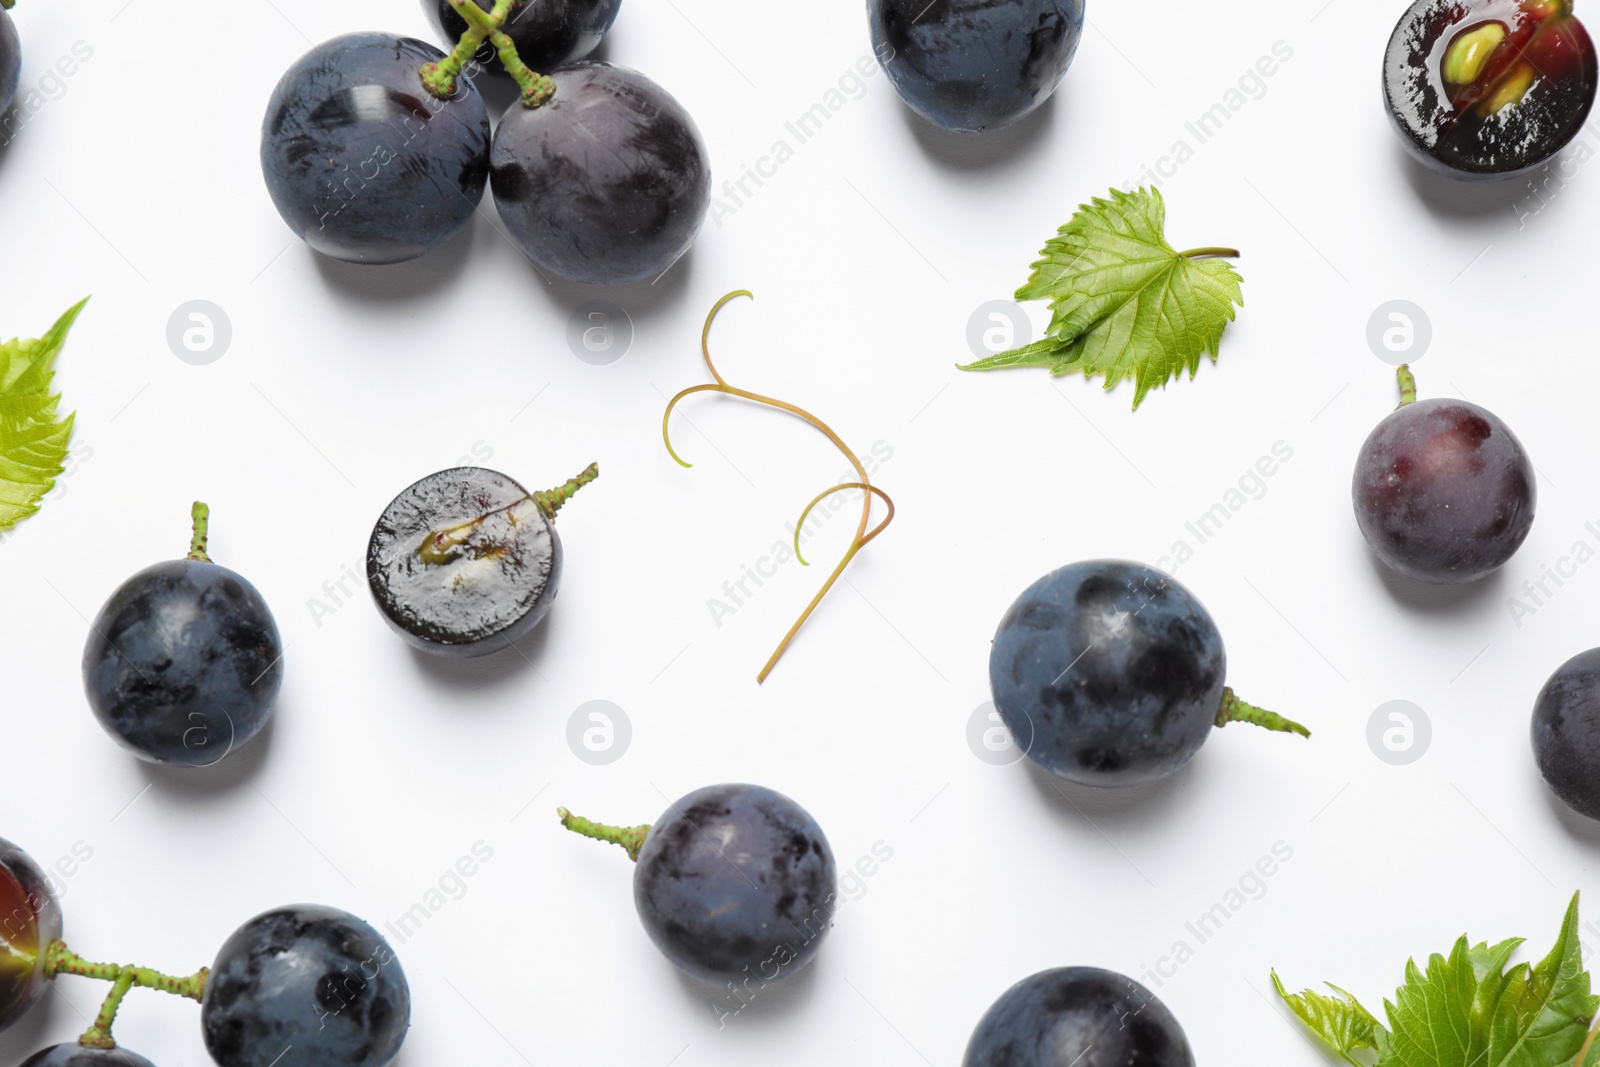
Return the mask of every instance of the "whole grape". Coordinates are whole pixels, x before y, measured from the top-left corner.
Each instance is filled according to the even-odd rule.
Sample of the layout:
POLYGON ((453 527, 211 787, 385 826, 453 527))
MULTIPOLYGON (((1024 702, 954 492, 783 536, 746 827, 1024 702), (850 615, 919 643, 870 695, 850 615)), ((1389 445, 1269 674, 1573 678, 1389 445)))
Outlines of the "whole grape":
POLYGON ((8 13, 0 7, 0 112, 10 108, 19 84, 21 65, 21 48, 19 35, 8 13))
POLYGON ((7 840, 0 838, 0 1032, 14 1023, 43 997, 48 987, 48 980, 45 976, 45 952, 51 943, 62 936, 62 915, 58 898, 48 877, 24 851, 7 840))
POLYGON ((201 1016, 204 1044, 219 1067, 380 1067, 395 1059, 406 1035, 410 1014, 409 987, 398 959, 382 936, 359 918, 337 909, 315 905, 297 905, 266 912, 239 928, 220 949, 205 987, 201 1016))
POLYGON ((151 1061, 124 1048, 105 1049, 86 1047, 73 1043, 57 1045, 39 1052, 22 1063, 21 1067, 156 1067, 151 1061))
POLYGON ((83 672, 89 704, 107 733, 137 756, 150 762, 186 766, 210 766, 243 746, 263 728, 273 711, 283 678, 283 644, 272 613, 256 588, 238 573, 209 561, 184 559, 158 563, 134 575, 114 592, 92 623, 83 658, 83 672))
POLYGON ((765 981, 779 980, 803 969, 814 957, 830 927, 837 902, 837 871, 832 851, 822 830, 804 809, 784 795, 758 785, 728 784, 702 788, 677 801, 651 827, 637 858, 633 895, 642 922, 657 947, 680 968, 699 979, 719 983, 753 976, 765 981))
POLYGON ((867 8, 873 48, 895 88, 907 104, 934 124, 949 130, 974 132, 1004 128, 1034 110, 1055 90, 1075 55, 1084 27, 1084 0, 868 0, 867 8))
POLYGON ((496 129, 491 150, 491 179, 496 205, 510 235, 536 265, 563 278, 583 283, 618 284, 657 279, 691 247, 710 204, 710 174, 704 145, 695 123, 678 101, 651 80, 627 68, 604 63, 582 62, 549 73, 557 88, 549 102, 532 110, 513 103, 496 129))
POLYGON ((1378 424, 1361 447, 1353 478, 1353 502, 1359 528, 1376 555, 1391 568, 1414 580, 1438 584, 1467 582, 1487 574, 1505 563, 1523 543, 1533 522, 1536 498, 1533 466, 1519 441, 1498 417, 1478 405, 1462 400, 1438 398, 1404 403, 1378 424))
MULTIPOLYGON (((544 72, 583 58, 595 49, 616 18, 622 0, 523 0, 514 6, 502 29, 512 41, 522 62, 535 71, 544 72)), ((425 11, 447 45, 452 47, 467 30, 467 24, 447 0, 422 0, 425 11)), ((475 56, 482 69, 499 76, 507 76, 492 45, 485 41, 475 56)), ((477 0, 478 6, 488 12, 494 7, 493 0, 477 0)))
POLYGON ((1086 967, 1067 967, 1040 972, 1012 986, 986 1012, 971 1037, 962 1067, 1194 1067, 1195 1060, 1182 1028, 1165 1005, 1140 983, 1112 971, 1086 967))
POLYGON ((488 173, 489 120, 485 105, 469 77, 461 76, 450 100, 438 100, 423 88, 419 71, 444 55, 428 43, 382 33, 354 33, 332 39, 306 53, 282 76, 269 101, 262 129, 261 164, 269 193, 287 225, 317 252, 345 261, 374 264, 394 263, 420 256, 449 238, 470 218, 481 200, 488 173))
POLYGON ((1552 791, 1572 809, 1588 817, 1600 820, 1600 649, 1592 649, 1572 657, 1553 673, 1538 695, 1534 707, 1531 730, 1533 747, 1538 767, 1552 791))

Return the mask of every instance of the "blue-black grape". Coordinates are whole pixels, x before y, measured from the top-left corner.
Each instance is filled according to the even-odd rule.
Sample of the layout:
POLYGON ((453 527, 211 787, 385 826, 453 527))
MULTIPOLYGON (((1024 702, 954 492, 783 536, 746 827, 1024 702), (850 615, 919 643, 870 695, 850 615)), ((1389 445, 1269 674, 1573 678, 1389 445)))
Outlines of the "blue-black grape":
POLYGON ((1553 673, 1537 696, 1532 717, 1532 743, 1538 767, 1552 791, 1570 808, 1590 818, 1600 819, 1600 649, 1592 649, 1572 657, 1553 673))
POLYGON ((285 223, 317 252, 356 263, 385 264, 411 259, 433 249, 461 228, 480 204, 488 173, 489 118, 483 100, 469 78, 462 75, 450 100, 437 99, 422 87, 419 70, 444 54, 428 43, 383 33, 355 33, 335 38, 311 50, 286 72, 271 95, 262 128, 261 163, 268 190, 285 223))
POLYGON ((581 62, 551 73, 556 93, 546 104, 532 110, 513 103, 496 129, 491 150, 491 180, 497 209, 515 242, 539 267, 572 281, 604 285, 656 280, 688 250, 701 227, 710 203, 710 173, 702 137, 688 112, 660 86, 631 69, 604 63, 581 62))
POLYGON ((1139 983, 1116 972, 1090 967, 1068 967, 1042 971, 1012 986, 987 1011, 973 1033, 964 1057, 963 1067, 1194 1067, 1195 1060, 1181 1025, 1161 1001, 1139 983))
POLYGON ((21 48, 19 35, 9 15, 4 9, 0 9, 0 112, 10 107, 19 84, 21 65, 21 48))
POLYGON ((362 920, 338 909, 316 905, 295 905, 264 913, 239 928, 219 950, 205 988, 200 1019, 206 1048, 219 1067, 380 1067, 395 1059, 406 1036, 410 1014, 409 987, 399 961, 384 938, 362 920))
POLYGON ((110 736, 144 760, 165 764, 200 767, 214 764, 255 737, 271 716, 283 679, 283 645, 274 617, 259 591, 240 574, 215 563, 186 559, 158 563, 134 575, 114 592, 92 623, 83 658, 85 688, 91 708, 110 736))
POLYGON ((43 997, 49 984, 44 972, 46 951, 51 942, 62 937, 62 914, 58 898, 48 877, 21 848, 0 837, 0 1032, 14 1023, 43 997))
POLYGON ((792 975, 810 963, 828 932, 838 903, 836 864, 827 839, 815 820, 798 804, 774 790, 751 785, 729 784, 701 788, 674 803, 650 829, 638 856, 634 879, 635 906, 651 939, 672 962, 695 978, 720 983, 752 977, 770 982, 792 975))
POLYGON ((37 1053, 24 1062, 20 1067, 156 1067, 150 1060, 121 1047, 111 1049, 89 1048, 74 1043, 57 1045, 37 1053))
MULTIPOLYGON (((514 7, 502 29, 512 41, 522 62, 535 71, 545 72, 585 57, 597 47, 617 16, 622 0, 525 0, 514 7)), ((448 47, 453 47, 467 29, 466 23, 447 0, 422 0, 424 10, 448 47)), ((475 56, 481 68, 493 74, 507 76, 493 47, 486 41, 475 56)), ((493 9, 493 0, 476 0, 485 12, 493 9)))
POLYGON ((1461 400, 1437 398, 1402 404, 1371 432, 1358 455, 1353 480, 1353 502, 1359 528, 1376 555, 1388 566, 1413 580, 1441 584, 1466 582, 1484 576, 1506 562, 1522 544, 1533 523, 1536 500, 1534 469, 1519 440, 1499 418, 1480 406, 1461 400))
POLYGON ((892 83, 907 104, 934 124, 949 130, 972 132, 1004 128, 1034 110, 1055 90, 1075 55, 1084 27, 1084 0, 868 0, 867 8, 873 47, 892 83))

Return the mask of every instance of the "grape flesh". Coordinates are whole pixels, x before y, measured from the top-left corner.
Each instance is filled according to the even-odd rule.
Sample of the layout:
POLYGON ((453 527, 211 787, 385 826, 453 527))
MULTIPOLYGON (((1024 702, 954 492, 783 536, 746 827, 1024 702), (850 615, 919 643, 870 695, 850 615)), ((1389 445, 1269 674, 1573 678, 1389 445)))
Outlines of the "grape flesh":
POLYGON ((395 1059, 406 1035, 410 1014, 409 987, 399 962, 383 937, 361 919, 337 909, 314 905, 298 905, 266 912, 238 929, 222 947, 211 970, 202 1001, 201 1022, 206 1048, 219 1067, 380 1067, 395 1059))
POLYGON ((1118 973, 1096 968, 1070 967, 1042 971, 1014 985, 990 1007, 971 1036, 962 1067, 1194 1067, 1195 1060, 1182 1028, 1166 1006, 1142 985, 1118 973))
POLYGON ((92 624, 82 663, 88 702, 107 733, 135 755, 150 762, 191 767, 212 765, 250 741, 266 724, 274 708, 283 679, 283 644, 272 613, 256 588, 238 573, 214 563, 184 559, 159 563, 134 575, 113 593, 92 624))
POLYGON ((1532 720, 1532 743, 1538 767, 1552 791, 1572 809, 1592 819, 1600 819, 1600 649, 1592 649, 1567 660, 1547 681, 1536 699, 1532 720))
POLYGON ((1532 525, 1536 500, 1534 470, 1520 442, 1497 416, 1477 405, 1461 400, 1437 398, 1404 404, 1379 423, 1362 446, 1353 477, 1353 499, 1358 526, 1371 548, 1385 564, 1411 579, 1437 584, 1460 583, 1477 579, 1504 564, 1522 544, 1532 525))
POLYGON ((974 132, 1007 127, 1038 107, 1056 88, 1074 57, 1086 21, 1082 0, 868 0, 868 15, 874 51, 902 99, 923 117, 946 130, 974 132))
MULTIPOLYGON (((515 6, 502 29, 512 41, 522 62, 535 71, 543 73, 585 57, 597 47, 617 16, 622 0, 526 0, 515 6)), ((423 8, 447 47, 453 48, 467 29, 467 23, 446 0, 423 0, 423 8)), ((499 76, 508 77, 492 45, 485 41, 474 57, 482 69, 499 76)), ((477 0, 478 6, 487 12, 493 9, 493 0, 477 0)))
POLYGON ((1068 565, 1042 577, 1021 594, 1001 619, 991 650, 990 677, 994 705, 1016 744, 1035 762, 1056 775, 1087 785, 1130 786, 1166 777, 1188 762, 1210 735, 1221 706, 1226 662, 1222 637, 1203 605, 1180 583, 1156 569, 1132 562, 1097 560, 1068 565))
POLYGON ((74 1043, 54 1046, 37 1053, 24 1062, 20 1067, 156 1067, 151 1061, 124 1048, 107 1049, 89 1048, 74 1043))
POLYGON ((23 850, 0 837, 0 1032, 19 1019, 44 996, 49 983, 44 974, 45 951, 51 943, 62 936, 62 914, 58 898, 47 876, 23 850))
POLYGON ((334 38, 304 55, 282 77, 270 98, 262 128, 261 165, 271 198, 288 226, 318 253, 356 263, 383 264, 412 259, 436 247, 462 227, 480 204, 488 173, 489 120, 486 107, 470 79, 462 75, 450 100, 435 99, 421 84, 419 69, 444 55, 428 43, 381 33, 356 33, 334 38))
POLYGON ((695 978, 717 983, 753 977, 770 983, 798 972, 812 961, 830 927, 837 904, 837 871, 830 845, 816 821, 793 800, 768 788, 728 783, 699 789, 673 804, 651 828, 638 855, 634 880, 635 905, 650 938, 671 961, 695 978))
POLYGON ((9 15, 4 9, 0 9, 0 112, 8 109, 11 105, 20 81, 21 59, 20 39, 14 24, 9 15))
POLYGON ((491 180, 497 208, 511 237, 538 267, 569 280, 597 285, 656 280, 690 248, 710 204, 710 174, 705 147, 694 121, 678 101, 648 78, 625 67, 585 61, 551 72, 556 94, 545 104, 532 110, 514 103, 497 126, 491 150, 491 180))

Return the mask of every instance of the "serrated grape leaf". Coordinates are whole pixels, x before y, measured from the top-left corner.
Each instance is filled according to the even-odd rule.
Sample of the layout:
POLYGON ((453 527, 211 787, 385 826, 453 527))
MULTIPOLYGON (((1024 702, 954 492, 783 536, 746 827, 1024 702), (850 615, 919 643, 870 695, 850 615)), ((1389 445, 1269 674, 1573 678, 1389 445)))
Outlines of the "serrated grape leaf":
POLYGON ((1378 1050, 1377 1067, 1574 1067, 1596 1067, 1600 1062, 1600 1042, 1584 1048, 1600 998, 1591 994, 1590 976, 1582 964, 1577 933, 1578 895, 1573 895, 1555 945, 1539 963, 1506 966, 1520 939, 1470 945, 1465 935, 1456 942, 1448 957, 1433 953, 1424 970, 1408 960, 1403 985, 1385 1006, 1389 1030, 1372 1020, 1372 1042, 1367 1045, 1358 1013, 1365 1013, 1348 993, 1343 1002, 1308 992, 1292 998, 1273 975, 1279 995, 1312 1030, 1352 1064, 1351 1051, 1369 1047, 1378 1050))
POLYGON ((36 339, 14 339, 0 344, 0 530, 6 530, 38 511, 40 499, 54 487, 56 477, 63 469, 75 416, 58 419, 59 394, 50 394, 55 360, 77 315, 87 301, 87 297, 62 315, 44 336, 36 339))
POLYGON ((1335 1052, 1355 1067, 1368 1067, 1352 1053, 1363 1050, 1380 1050, 1387 1047, 1387 1033, 1377 1019, 1349 993, 1328 983, 1340 997, 1330 997, 1308 989, 1298 994, 1289 994, 1274 970, 1271 976, 1275 989, 1294 1014, 1335 1052))
POLYGON ((1164 239, 1165 207, 1159 190, 1139 188, 1132 193, 1111 189, 1110 199, 1093 198, 1047 242, 1028 282, 1015 293, 1017 299, 1049 299, 1053 315, 1045 340, 966 365, 961 369, 986 370, 1025 365, 1049 366, 1054 374, 1077 369, 1087 377, 1102 375, 1108 390, 1129 376, 1135 379, 1134 409, 1153 387, 1161 386, 1186 368, 1193 378, 1203 354, 1217 360, 1221 335, 1242 302, 1241 278, 1231 264, 1204 249, 1182 254, 1164 239))

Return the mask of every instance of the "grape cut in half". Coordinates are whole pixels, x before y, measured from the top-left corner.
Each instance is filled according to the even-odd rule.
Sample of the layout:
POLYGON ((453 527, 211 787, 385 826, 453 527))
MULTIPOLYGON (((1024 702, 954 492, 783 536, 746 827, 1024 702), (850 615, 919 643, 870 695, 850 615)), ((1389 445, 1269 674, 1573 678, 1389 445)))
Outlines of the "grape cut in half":
POLYGON ((1383 81, 1387 111, 1405 146, 1415 158, 1431 169, 1459 179, 1496 179, 1519 175, 1546 162, 1571 141, 1583 125, 1594 102, 1598 78, 1595 48, 1569 0, 1416 0, 1397 23, 1384 55, 1383 81))
POLYGON ((987 1011, 972 1034, 962 1067, 1194 1067, 1195 1059, 1181 1025, 1161 1001, 1141 984, 1116 972, 1090 967, 1066 967, 1040 972, 1012 986, 987 1011))
MULTIPOLYGON (((547 72, 585 57, 597 47, 617 16, 622 0, 521 0, 512 9, 502 29, 515 45, 520 60, 534 71, 547 72)), ((453 48, 469 27, 447 0, 422 0, 423 8, 447 48, 453 48)), ((474 57, 480 68, 498 77, 508 77, 491 43, 485 42, 474 57)), ((487 12, 493 9, 493 0, 477 0, 478 6, 487 12)))
POLYGON ((1531 730, 1533 751, 1541 773, 1553 792, 1571 809, 1591 819, 1600 819, 1600 649, 1592 649, 1572 657, 1552 674, 1539 693, 1534 706, 1531 730))
POLYGON ((58 898, 47 876, 21 848, 0 837, 0 1032, 16 1022, 43 997, 48 987, 48 980, 45 976, 46 952, 50 944, 62 936, 63 919, 58 898))

